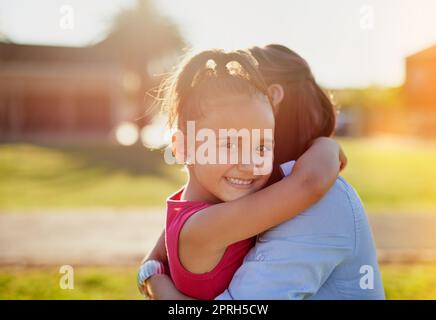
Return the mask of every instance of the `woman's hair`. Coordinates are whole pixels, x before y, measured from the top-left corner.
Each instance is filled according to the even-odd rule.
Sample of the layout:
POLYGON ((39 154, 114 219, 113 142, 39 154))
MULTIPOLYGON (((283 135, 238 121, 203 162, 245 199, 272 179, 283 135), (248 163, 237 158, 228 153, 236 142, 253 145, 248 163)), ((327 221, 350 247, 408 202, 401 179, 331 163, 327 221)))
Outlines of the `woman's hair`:
POLYGON ((335 126, 335 110, 331 101, 315 81, 309 66, 305 60, 287 47, 280 45, 273 44, 263 47, 255 47, 248 49, 259 63, 258 67, 267 85, 278 84, 284 88, 284 97, 280 104, 279 110, 276 116, 275 135, 274 168, 269 183, 274 183, 280 179, 279 164, 291 160, 295 160, 305 152, 315 138, 323 136, 332 136, 335 126))
POLYGON ((268 94, 268 87, 257 67, 257 62, 249 52, 241 50, 228 52, 222 50, 215 49, 202 52, 191 57, 185 58, 176 71, 162 83, 159 91, 162 98, 160 102, 162 109, 168 113, 170 128, 175 126, 184 132, 186 128, 186 121, 194 119, 202 114, 202 104, 211 99, 223 97, 223 95, 239 95, 244 94, 250 96, 261 94, 265 96, 271 101, 268 94))

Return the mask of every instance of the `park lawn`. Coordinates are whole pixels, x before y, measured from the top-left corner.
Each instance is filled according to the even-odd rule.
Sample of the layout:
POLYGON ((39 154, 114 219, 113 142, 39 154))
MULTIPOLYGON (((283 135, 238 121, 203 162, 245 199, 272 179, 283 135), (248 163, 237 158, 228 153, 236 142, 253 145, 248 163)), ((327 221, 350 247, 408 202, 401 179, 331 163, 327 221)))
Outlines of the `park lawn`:
POLYGON ((133 147, 111 146, 74 146, 62 147, 26 144, 2 144, 0 150, 0 209, 66 208, 95 207, 136 207, 163 206, 167 197, 183 184, 184 174, 180 167, 164 165, 162 152, 158 151, 151 152, 140 146, 133 147))
MULTIPOLYGON (((59 284, 61 276, 56 268, 8 268, 2 267, 0 271, 0 299, 141 299, 136 287, 136 268, 130 267, 119 268, 107 267, 78 267, 74 269, 74 290, 60 289, 59 284)), ((381 268, 387 299, 436 299, 436 264, 383 264, 381 268)))
MULTIPOLYGON (((180 187, 184 180, 184 174, 179 166, 169 166, 164 163, 162 151, 150 151, 141 146, 128 147, 116 146, 56 146, 18 143, 16 144, 0 144, 0 212, 10 212, 16 209, 89 207, 133 207, 164 206, 166 197, 180 187)), ((419 142, 412 140, 341 139, 340 141, 349 159, 349 164, 343 175, 357 190, 369 212, 436 212, 436 146, 434 142, 419 142)))
POLYGON ((401 300, 406 299, 415 300, 428 300, 426 299, 436 300, 436 263, 420 264, 416 264, 389 264, 381 265, 382 276, 387 298, 393 300, 401 300))
POLYGON ((104 267, 80 267, 74 268, 74 289, 61 289, 59 284, 62 276, 57 268, 15 268, 17 267, 6 268, 0 267, 0 299, 47 299, 51 300, 72 299, 97 300, 114 299, 118 300, 131 299, 142 299, 136 286, 136 268, 130 268, 122 267, 118 268, 104 267))
POLYGON ((380 139, 341 139, 340 142, 349 160, 349 165, 342 174, 357 190, 365 206, 370 213, 381 212, 403 212, 410 213, 425 212, 436 213, 436 141, 420 141, 414 140, 380 139))

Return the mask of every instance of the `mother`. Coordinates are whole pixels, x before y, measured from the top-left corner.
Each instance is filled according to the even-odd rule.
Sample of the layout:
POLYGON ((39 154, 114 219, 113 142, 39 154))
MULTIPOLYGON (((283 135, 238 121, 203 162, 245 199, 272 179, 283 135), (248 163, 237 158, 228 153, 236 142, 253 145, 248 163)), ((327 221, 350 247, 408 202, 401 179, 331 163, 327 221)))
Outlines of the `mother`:
MULTIPOLYGON (((331 189, 317 204, 295 217, 257 236, 256 244, 246 256, 242 265, 235 274, 228 288, 216 299, 385 299, 371 231, 361 202, 355 190, 340 176, 331 189)), ((249 50, 259 63, 259 68, 267 83, 275 102, 276 116, 274 167, 269 183, 275 183, 281 178, 279 165, 290 160, 294 160, 301 156, 315 138, 332 135, 335 127, 335 113, 332 103, 317 84, 306 61, 293 51, 281 45, 269 45, 265 47, 254 47, 249 50)), ((154 275, 147 282, 149 290, 155 299, 181 299, 188 298, 177 291, 167 275, 154 275)), ((163 234, 147 259, 166 260, 163 234)))

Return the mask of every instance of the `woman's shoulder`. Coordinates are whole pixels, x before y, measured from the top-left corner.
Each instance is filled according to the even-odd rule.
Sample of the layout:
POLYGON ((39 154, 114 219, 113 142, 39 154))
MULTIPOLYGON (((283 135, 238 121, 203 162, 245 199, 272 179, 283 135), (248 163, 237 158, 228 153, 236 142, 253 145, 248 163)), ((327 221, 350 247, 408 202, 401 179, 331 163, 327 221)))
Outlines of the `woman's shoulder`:
POLYGON ((358 193, 351 184, 347 182, 345 178, 339 176, 336 181, 333 187, 337 188, 338 198, 343 198, 344 201, 349 208, 347 212, 352 213, 355 220, 362 219, 366 215, 363 203, 358 193))

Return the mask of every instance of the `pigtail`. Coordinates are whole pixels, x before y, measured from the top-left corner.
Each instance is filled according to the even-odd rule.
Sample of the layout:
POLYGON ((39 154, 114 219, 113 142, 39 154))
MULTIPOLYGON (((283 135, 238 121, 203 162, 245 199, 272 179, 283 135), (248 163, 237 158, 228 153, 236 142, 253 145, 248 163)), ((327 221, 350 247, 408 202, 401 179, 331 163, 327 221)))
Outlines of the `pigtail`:
POLYGON ((262 93, 267 96, 272 105, 272 102, 268 92, 268 86, 260 72, 258 68, 258 63, 256 59, 247 51, 239 50, 234 53, 230 53, 231 59, 237 62, 241 65, 243 71, 245 71, 248 80, 262 93))
POLYGON ((169 124, 172 128, 176 122, 180 127, 180 123, 185 121, 188 115, 192 109, 200 109, 199 104, 204 97, 208 95, 222 96, 223 92, 243 94, 246 93, 252 94, 259 92, 268 97, 269 101, 271 102, 268 92, 266 83, 257 68, 258 64, 255 58, 247 51, 240 50, 231 52, 227 52, 217 49, 202 52, 192 57, 185 59, 177 70, 165 80, 160 87, 159 91, 163 97, 161 104, 162 110, 167 112, 169 117, 169 124))

